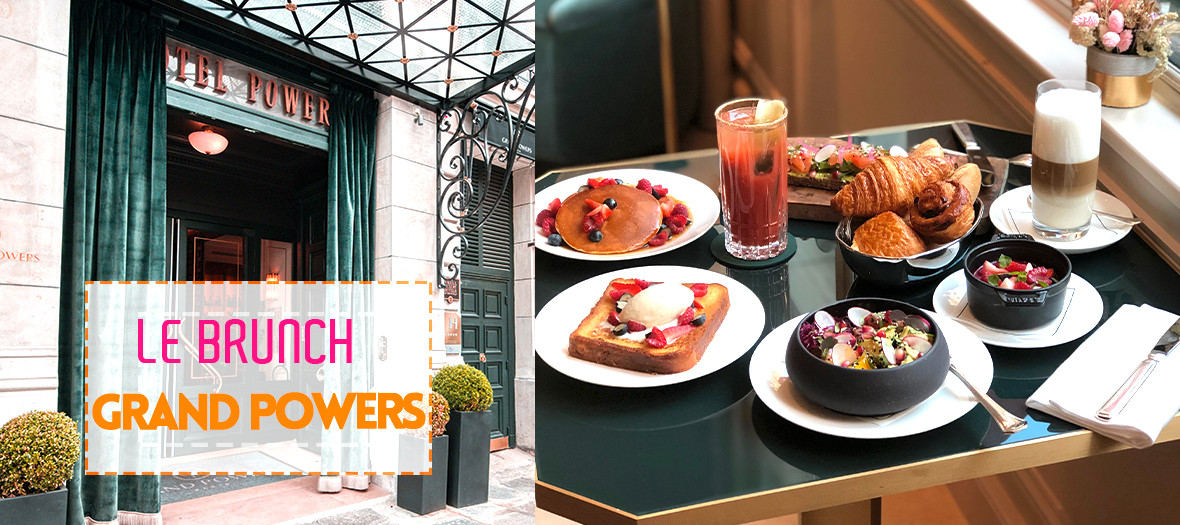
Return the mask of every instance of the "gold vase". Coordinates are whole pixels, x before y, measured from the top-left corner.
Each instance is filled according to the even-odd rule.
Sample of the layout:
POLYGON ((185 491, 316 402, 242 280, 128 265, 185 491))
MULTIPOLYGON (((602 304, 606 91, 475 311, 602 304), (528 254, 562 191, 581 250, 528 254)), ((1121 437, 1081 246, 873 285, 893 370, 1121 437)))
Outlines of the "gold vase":
POLYGON ((1099 86, 1102 91, 1101 104, 1108 107, 1125 108, 1137 107, 1147 103, 1151 96, 1151 83, 1149 77, 1156 64, 1156 59, 1135 55, 1125 55, 1106 52, 1090 46, 1087 56, 1087 80, 1099 86))

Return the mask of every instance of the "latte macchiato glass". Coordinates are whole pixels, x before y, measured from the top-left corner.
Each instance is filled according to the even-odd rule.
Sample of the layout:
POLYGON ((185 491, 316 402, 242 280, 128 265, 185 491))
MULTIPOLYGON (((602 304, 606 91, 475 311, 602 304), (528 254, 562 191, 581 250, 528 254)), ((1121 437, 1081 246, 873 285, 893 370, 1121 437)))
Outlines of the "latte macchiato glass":
POLYGON ((1032 139, 1032 165, 1031 170, 1033 223, 1039 234, 1050 239, 1074 240, 1082 237, 1088 231, 1092 214, 1091 209, 1096 188, 1101 128, 1101 90, 1094 83, 1078 80, 1048 80, 1038 85, 1032 139))

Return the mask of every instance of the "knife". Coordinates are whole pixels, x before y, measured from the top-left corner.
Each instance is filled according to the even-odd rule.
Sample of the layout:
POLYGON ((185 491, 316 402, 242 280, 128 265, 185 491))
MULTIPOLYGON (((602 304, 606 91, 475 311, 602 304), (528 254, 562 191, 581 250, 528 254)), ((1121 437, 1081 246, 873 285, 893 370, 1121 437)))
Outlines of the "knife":
POLYGON ((1169 327, 1149 353, 1148 357, 1142 361, 1134 372, 1097 412, 1096 416, 1099 420, 1108 421, 1120 413, 1139 389, 1160 361, 1166 358, 1168 354, 1180 346, 1180 319, 1179 319, 1169 327))
POLYGON ((981 176, 981 190, 979 196, 982 200, 984 205, 982 211, 984 218, 988 215, 991 203, 1002 193, 1006 182, 1006 173, 998 176, 994 170, 992 165, 977 143, 969 125, 962 120, 951 124, 953 131, 964 147, 968 160, 979 167, 981 176))

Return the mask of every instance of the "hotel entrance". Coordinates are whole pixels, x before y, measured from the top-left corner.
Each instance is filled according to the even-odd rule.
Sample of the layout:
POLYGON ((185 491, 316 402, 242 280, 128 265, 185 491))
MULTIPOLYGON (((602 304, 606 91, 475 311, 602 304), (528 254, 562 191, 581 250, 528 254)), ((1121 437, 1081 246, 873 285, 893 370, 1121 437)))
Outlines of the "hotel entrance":
MULTIPOLYGON (((168 110, 167 139, 167 179, 168 263, 169 281, 285 281, 322 280, 325 272, 325 241, 328 156, 325 150, 291 141, 248 127, 173 107, 168 110), (202 140, 209 133, 225 139, 225 149, 213 155, 199 149, 208 147, 202 140)), ((297 377, 284 364, 200 363, 189 359, 189 365, 165 378, 167 392, 194 398, 199 394, 226 393, 237 396, 256 392, 278 396, 287 391, 311 391, 320 382, 315 376, 297 377)), ((223 431, 177 430, 166 433, 166 457, 190 454, 192 443, 240 442, 239 436, 223 431)), ((195 356, 195 334, 179 334, 183 350, 195 356)), ((268 470, 299 470, 306 465, 269 464, 268 470)), ((308 444, 305 449, 316 452, 314 435, 297 441, 308 444)), ((275 440, 283 433, 275 421, 269 420, 275 440)), ((259 456, 255 461, 270 461, 259 456)))

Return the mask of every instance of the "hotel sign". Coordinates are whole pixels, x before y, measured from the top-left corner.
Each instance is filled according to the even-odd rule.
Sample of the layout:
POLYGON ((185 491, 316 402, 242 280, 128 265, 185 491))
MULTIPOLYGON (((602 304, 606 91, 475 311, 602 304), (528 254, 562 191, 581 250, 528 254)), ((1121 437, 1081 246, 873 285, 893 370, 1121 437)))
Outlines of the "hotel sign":
POLYGON ((180 83, 201 94, 260 112, 287 121, 322 129, 330 127, 329 101, 326 95, 282 79, 272 76, 191 46, 169 39, 166 43, 166 75, 169 82, 180 83))

